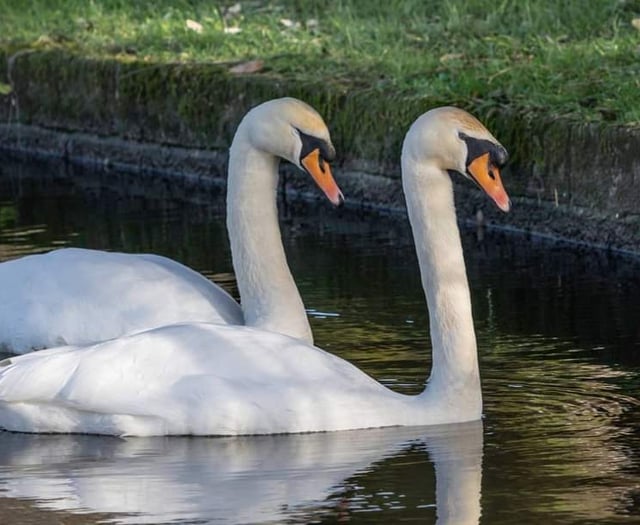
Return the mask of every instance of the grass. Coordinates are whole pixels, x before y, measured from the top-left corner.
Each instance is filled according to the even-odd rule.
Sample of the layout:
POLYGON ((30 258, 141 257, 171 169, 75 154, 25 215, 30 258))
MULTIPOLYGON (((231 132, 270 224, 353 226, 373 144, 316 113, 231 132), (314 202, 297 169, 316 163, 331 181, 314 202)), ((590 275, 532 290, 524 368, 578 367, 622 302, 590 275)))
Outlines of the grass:
POLYGON ((640 125, 640 29, 640 0, 568 0, 559 3, 552 0, 447 0, 388 0, 382 3, 368 0, 299 0, 223 2, 208 0, 145 1, 115 0, 0 0, 0 49, 10 50, 58 47, 89 56, 172 62, 242 63, 252 60, 262 60, 259 73, 317 82, 339 83, 349 88, 374 89, 410 97, 428 95, 431 99, 473 107, 506 107, 591 121, 640 125))

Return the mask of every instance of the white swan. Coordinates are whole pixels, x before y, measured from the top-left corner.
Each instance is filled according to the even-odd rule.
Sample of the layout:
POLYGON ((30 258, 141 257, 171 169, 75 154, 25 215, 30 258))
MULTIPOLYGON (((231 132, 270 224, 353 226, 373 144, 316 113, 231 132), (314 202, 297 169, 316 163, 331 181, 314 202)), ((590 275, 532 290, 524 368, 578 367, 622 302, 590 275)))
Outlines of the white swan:
POLYGON ((405 139, 402 156, 403 183, 429 310, 433 353, 432 374, 424 391, 415 397, 395 393, 340 358, 285 335, 249 327, 193 323, 168 326, 87 347, 61 347, 10 359, 0 362, 0 427, 14 431, 146 435, 185 434, 210 435, 265 434, 448 423, 480 419, 482 404, 476 346, 468 284, 454 208, 452 182, 447 170, 459 171, 476 181, 504 212, 511 206, 498 171, 506 160, 506 151, 476 119, 456 108, 440 108, 425 113, 412 126, 405 139))
POLYGON ((288 268, 278 226, 276 195, 279 157, 287 159, 310 174, 333 204, 339 204, 342 197, 326 161, 332 160, 335 154, 326 125, 318 113, 306 104, 290 97, 267 102, 252 109, 239 125, 230 150, 227 198, 228 224, 233 260, 242 302, 242 309, 224 290, 196 272, 179 263, 158 255, 113 253, 75 248, 58 250, 42 255, 34 255, 0 264, 0 350, 17 353, 66 344, 87 344, 178 322, 208 322, 249 325, 275 331, 312 342, 312 335, 301 298, 288 268))

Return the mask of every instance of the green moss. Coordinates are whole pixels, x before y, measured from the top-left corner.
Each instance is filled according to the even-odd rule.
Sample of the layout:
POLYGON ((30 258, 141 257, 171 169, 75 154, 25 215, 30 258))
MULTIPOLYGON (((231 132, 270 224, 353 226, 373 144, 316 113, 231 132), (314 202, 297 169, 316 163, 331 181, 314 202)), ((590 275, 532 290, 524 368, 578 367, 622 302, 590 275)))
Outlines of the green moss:
POLYGON ((87 129, 103 133, 115 133, 133 139, 185 144, 201 147, 227 147, 237 124, 249 107, 268 99, 283 96, 295 96, 315 106, 331 125, 339 149, 356 158, 366 158, 376 162, 397 164, 397 154, 405 131, 416 115, 433 105, 435 101, 382 89, 349 90, 339 83, 300 82, 273 74, 237 76, 230 75, 225 69, 215 65, 172 64, 125 60, 93 60, 56 50, 23 54, 16 59, 13 72, 23 121, 50 125, 54 123, 69 129, 87 129))
MULTIPOLYGON (((203 148, 226 149, 240 120, 249 108, 268 99, 292 95, 310 103, 326 118, 342 162, 364 162, 366 171, 397 177, 402 140, 412 121, 428 108, 453 102, 433 93, 418 94, 410 89, 400 90, 386 84, 356 88, 340 79, 303 81, 271 72, 248 75, 233 75, 222 65, 155 62, 128 58, 92 59, 56 49, 21 53, 13 61, 12 77, 22 121, 50 127, 87 131, 138 140, 203 148)), ((635 166, 632 153, 638 140, 630 128, 584 122, 575 116, 553 117, 538 108, 522 109, 480 99, 462 100, 452 101, 471 111, 484 121, 512 154, 510 169, 525 176, 509 178, 509 188, 514 195, 528 195, 569 204, 608 206, 612 186, 594 178, 594 173, 604 179, 613 171, 626 170, 630 178, 635 166)), ((634 203, 629 201, 627 208, 634 209, 634 203)))

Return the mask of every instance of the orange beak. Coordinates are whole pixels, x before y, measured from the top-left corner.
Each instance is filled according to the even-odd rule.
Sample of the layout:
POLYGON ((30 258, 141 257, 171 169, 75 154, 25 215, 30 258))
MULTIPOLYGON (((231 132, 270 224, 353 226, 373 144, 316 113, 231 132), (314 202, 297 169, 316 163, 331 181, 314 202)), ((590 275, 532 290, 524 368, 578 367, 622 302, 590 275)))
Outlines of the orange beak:
POLYGON ((494 165, 490 163, 489 156, 489 152, 479 156, 470 163, 467 168, 470 175, 503 212, 509 212, 511 203, 502 183, 499 169, 494 165))
POLYGON ((314 149, 305 157, 301 159, 301 163, 304 168, 311 176, 330 201, 336 206, 341 204, 344 199, 343 195, 333 178, 329 164, 321 158, 319 149, 314 149))

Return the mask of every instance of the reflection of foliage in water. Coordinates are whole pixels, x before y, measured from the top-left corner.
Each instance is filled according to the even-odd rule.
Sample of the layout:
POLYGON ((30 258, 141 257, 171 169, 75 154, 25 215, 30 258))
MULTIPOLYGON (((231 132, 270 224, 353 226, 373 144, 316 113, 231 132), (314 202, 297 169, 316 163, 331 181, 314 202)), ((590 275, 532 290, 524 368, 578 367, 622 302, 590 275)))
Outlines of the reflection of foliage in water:
POLYGON ((0 203, 0 261, 6 260, 30 253, 34 250, 34 245, 25 241, 35 233, 39 233, 43 229, 29 227, 22 229, 16 227, 18 220, 18 215, 17 204, 10 202, 5 203, 0 203))
POLYGON ((0 203, 0 230, 11 227, 13 227, 16 221, 17 215, 16 205, 13 203, 0 203))

